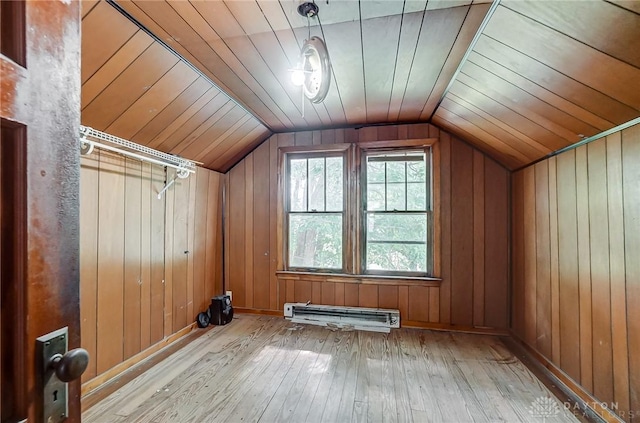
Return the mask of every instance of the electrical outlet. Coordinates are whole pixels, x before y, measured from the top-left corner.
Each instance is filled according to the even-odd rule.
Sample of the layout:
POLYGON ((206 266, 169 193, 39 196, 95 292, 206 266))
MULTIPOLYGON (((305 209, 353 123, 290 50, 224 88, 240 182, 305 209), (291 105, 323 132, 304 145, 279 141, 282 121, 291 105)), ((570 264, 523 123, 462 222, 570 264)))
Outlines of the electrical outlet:
POLYGON ((230 291, 226 291, 226 295, 228 295, 231 301, 233 301, 232 296, 232 291, 228 290, 230 291))

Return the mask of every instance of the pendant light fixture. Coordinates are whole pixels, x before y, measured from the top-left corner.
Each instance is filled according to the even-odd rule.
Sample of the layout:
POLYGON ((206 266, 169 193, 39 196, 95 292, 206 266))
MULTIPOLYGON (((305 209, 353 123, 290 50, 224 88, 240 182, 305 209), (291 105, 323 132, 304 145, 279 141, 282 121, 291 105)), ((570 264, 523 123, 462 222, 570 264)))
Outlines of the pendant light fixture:
POLYGON ((305 41, 301 49, 298 63, 296 68, 292 70, 291 78, 294 85, 302 87, 303 99, 303 109, 304 107, 304 96, 313 103, 321 103, 325 98, 329 90, 331 70, 329 58, 326 46, 322 38, 310 35, 310 19, 318 15, 319 9, 316 3, 307 1, 302 3, 298 6, 297 10, 300 15, 307 18, 308 28, 308 37, 305 41))

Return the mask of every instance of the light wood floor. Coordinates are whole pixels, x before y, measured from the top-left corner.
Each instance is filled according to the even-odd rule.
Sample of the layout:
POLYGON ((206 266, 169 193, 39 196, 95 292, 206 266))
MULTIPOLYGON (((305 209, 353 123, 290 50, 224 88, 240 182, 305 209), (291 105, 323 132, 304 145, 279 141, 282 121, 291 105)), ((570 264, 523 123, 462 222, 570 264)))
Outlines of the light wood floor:
POLYGON ((503 345, 497 337, 410 329, 394 330, 391 334, 331 331, 321 327, 296 325, 283 319, 269 316, 240 315, 228 325, 215 328, 83 413, 83 422, 264 422, 429 422, 433 421, 462 422, 528 421, 532 422, 577 421, 555 398, 548 400, 549 392, 503 345), (538 399, 548 401, 546 419, 534 414, 532 404, 538 399))

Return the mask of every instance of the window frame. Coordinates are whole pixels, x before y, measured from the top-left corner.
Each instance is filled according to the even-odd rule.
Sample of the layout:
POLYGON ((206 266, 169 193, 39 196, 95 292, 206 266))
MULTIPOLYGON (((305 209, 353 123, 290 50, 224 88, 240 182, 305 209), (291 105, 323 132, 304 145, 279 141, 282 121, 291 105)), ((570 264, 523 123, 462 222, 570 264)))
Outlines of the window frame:
POLYGON ((283 269, 295 272, 328 273, 342 274, 347 273, 347 263, 348 259, 347 248, 347 232, 348 182, 348 145, 333 145, 329 146, 319 146, 302 148, 298 147, 279 147, 279 158, 281 173, 281 180, 279 192, 283 194, 278 206, 282 208, 282 227, 278 234, 282 239, 282 248, 279 248, 283 269), (291 160, 298 158, 303 159, 318 158, 323 157, 343 157, 343 207, 341 212, 330 212, 342 214, 342 267, 338 269, 334 268, 322 268, 295 266, 290 266, 289 245, 290 239, 289 226, 291 213, 306 213, 291 210, 289 179, 291 160))
POLYGON ((384 283, 384 279, 393 280, 400 279, 417 283, 435 283, 440 280, 441 272, 440 181, 440 146, 437 138, 423 138, 417 139, 319 145, 307 146, 287 146, 278 148, 278 158, 277 247, 277 274, 324 274, 352 278, 362 278, 374 283, 384 283), (363 174, 361 167, 363 156, 370 152, 380 153, 413 150, 421 150, 425 151, 430 159, 430 194, 431 216, 430 258, 431 268, 425 273, 386 271, 382 273, 365 272, 364 239, 363 174), (288 192, 287 155, 337 153, 344 154, 345 171, 343 182, 344 186, 343 249, 343 270, 338 270, 292 268, 288 267, 288 221, 285 203, 288 192))
MULTIPOLYGON (((361 205, 360 209, 362 222, 360 226, 361 250, 362 261, 361 266, 361 274, 366 275, 423 277, 431 276, 433 265, 433 194, 432 178, 433 156, 431 147, 422 147, 420 148, 404 148, 376 150, 372 149, 365 151, 361 155, 361 170, 360 174, 361 180, 361 205), (424 154, 426 165, 425 187, 427 196, 424 210, 399 210, 395 211, 383 210, 371 210, 367 207, 368 183, 368 157, 381 156, 387 153, 396 154, 410 152, 424 154), (367 269, 367 248, 369 243, 367 239, 368 227, 368 215, 388 215, 425 215, 427 235, 424 243, 426 251, 425 272, 382 270, 367 269)), ((405 186, 409 183, 405 179, 405 186)), ((405 194, 405 202, 407 193, 406 189, 405 194)))

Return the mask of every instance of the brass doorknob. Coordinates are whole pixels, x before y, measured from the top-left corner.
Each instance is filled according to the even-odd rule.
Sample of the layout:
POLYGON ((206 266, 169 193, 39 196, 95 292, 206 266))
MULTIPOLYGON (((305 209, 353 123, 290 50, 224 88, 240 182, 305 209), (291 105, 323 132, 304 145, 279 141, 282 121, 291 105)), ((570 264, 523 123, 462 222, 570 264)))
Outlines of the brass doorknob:
POLYGON ((56 354, 51 357, 50 363, 50 367, 54 369, 56 375, 61 382, 70 382, 80 377, 87 368, 89 360, 89 355, 86 349, 81 348, 77 348, 69 351, 63 355, 61 354, 56 354))

